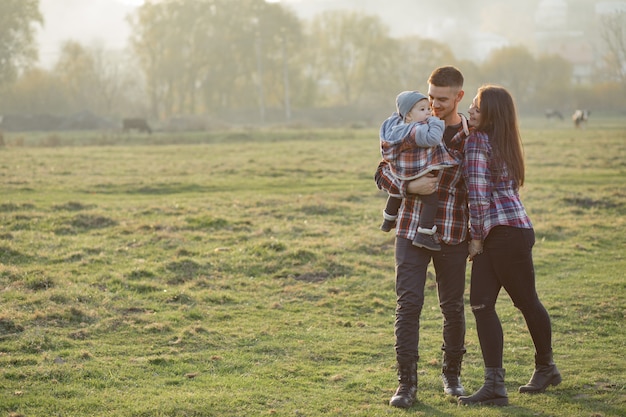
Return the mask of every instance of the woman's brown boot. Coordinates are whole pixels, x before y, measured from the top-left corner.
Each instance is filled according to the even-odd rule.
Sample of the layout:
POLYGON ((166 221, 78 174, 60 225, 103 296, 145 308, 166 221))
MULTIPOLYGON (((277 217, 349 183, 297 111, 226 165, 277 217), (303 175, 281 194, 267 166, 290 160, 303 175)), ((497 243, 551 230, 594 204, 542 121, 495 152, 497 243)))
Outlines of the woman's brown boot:
POLYGON ((553 360, 552 352, 548 354, 538 355, 535 356, 535 370, 528 384, 519 387, 519 393, 541 393, 545 391, 547 387, 551 385, 556 386, 562 382, 562 378, 553 360))
POLYGON ((504 382, 505 370, 502 368, 485 368, 485 380, 483 386, 474 394, 470 396, 463 396, 459 397, 458 402, 459 405, 489 405, 504 406, 508 405, 508 398, 506 389, 504 382))

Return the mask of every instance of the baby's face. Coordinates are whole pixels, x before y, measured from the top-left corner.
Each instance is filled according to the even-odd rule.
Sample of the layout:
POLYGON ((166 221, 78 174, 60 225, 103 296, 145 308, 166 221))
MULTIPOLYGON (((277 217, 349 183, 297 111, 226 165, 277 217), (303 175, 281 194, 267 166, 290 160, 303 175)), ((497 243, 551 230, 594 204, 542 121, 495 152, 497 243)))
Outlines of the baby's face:
POLYGON ((416 103, 411 110, 406 116, 406 122, 421 122, 427 119, 431 114, 431 109, 429 101, 427 99, 423 99, 416 103))

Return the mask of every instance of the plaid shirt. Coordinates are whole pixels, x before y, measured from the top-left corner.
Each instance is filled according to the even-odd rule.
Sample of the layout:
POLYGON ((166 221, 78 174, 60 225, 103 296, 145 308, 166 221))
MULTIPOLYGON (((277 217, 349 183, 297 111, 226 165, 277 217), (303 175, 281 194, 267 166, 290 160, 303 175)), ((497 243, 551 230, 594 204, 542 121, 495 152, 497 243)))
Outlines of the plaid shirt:
POLYGON ((483 132, 473 131, 466 140, 465 151, 465 159, 463 173, 468 188, 470 217, 470 231, 472 239, 484 241, 492 228, 499 225, 503 225, 521 228, 532 228, 532 224, 520 199, 519 190, 514 181, 508 178, 506 167, 498 173, 493 172, 493 167, 490 163, 492 150, 488 135, 483 132))
MULTIPOLYGON (((435 221, 441 240, 446 244, 453 245, 467 241, 468 224, 467 189, 463 178, 461 165, 441 170, 438 187, 438 208, 435 221)), ((396 230, 396 236, 412 240, 416 236, 422 204, 419 195, 406 194, 406 187, 408 182, 396 179, 392 174, 387 162, 382 161, 378 167, 375 177, 378 188, 394 196, 403 198, 403 202, 398 215, 396 230)), ((444 134, 444 142, 449 152, 458 160, 463 160, 463 155, 467 129, 465 116, 461 115, 463 121, 462 125, 446 127, 444 134)))
POLYGON ((417 178, 434 170, 438 170, 457 165, 461 162, 456 161, 443 145, 442 140, 444 129, 444 122, 436 117, 431 117, 423 122, 404 123, 399 114, 395 113, 384 121, 380 129, 381 156, 384 160, 389 162, 392 173, 400 179, 408 180, 417 178))

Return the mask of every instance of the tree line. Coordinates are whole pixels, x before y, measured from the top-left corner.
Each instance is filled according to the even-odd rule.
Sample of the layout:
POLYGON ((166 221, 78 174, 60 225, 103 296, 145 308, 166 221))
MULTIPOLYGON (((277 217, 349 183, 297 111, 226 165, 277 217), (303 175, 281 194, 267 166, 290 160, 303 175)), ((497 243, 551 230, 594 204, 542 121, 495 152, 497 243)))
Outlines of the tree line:
POLYGON ((34 33, 36 26, 43 23, 38 0, 4 0, 0 5, 0 89, 0 112, 5 113, 68 113, 86 111, 112 118, 133 115, 163 120, 179 115, 210 115, 217 118, 240 113, 242 121, 264 122, 269 111, 280 111, 288 121, 294 109, 335 108, 391 108, 396 93, 406 89, 425 89, 427 77, 434 67, 450 64, 458 66, 466 76, 468 93, 484 82, 501 84, 513 91, 521 111, 530 112, 551 108, 601 107, 626 111, 623 98, 626 91, 623 14, 612 15, 603 27, 607 50, 606 58, 589 85, 577 85, 572 82, 573 69, 571 63, 556 55, 535 57, 524 46, 511 46, 496 50, 482 63, 458 60, 446 44, 418 37, 393 38, 380 17, 353 11, 329 11, 303 22, 288 8, 261 0, 186 0, 147 2, 128 17, 133 32, 124 53, 110 51, 99 45, 86 45, 77 40, 66 40, 55 65, 48 70, 38 66, 34 33))

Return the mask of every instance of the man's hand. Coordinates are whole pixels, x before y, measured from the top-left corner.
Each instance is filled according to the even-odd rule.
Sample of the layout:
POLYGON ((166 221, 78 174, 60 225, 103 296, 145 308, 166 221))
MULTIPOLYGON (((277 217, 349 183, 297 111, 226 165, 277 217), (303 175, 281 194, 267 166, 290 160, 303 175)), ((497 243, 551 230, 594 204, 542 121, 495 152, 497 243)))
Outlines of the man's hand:
POLYGON ((471 240, 469 244, 469 260, 471 261, 473 260, 475 256, 482 254, 483 250, 483 242, 479 240, 471 240))
POLYGON ((431 194, 436 191, 438 182, 438 176, 431 173, 410 181, 407 185, 407 189, 406 189, 409 194, 417 194, 426 195, 431 194))

